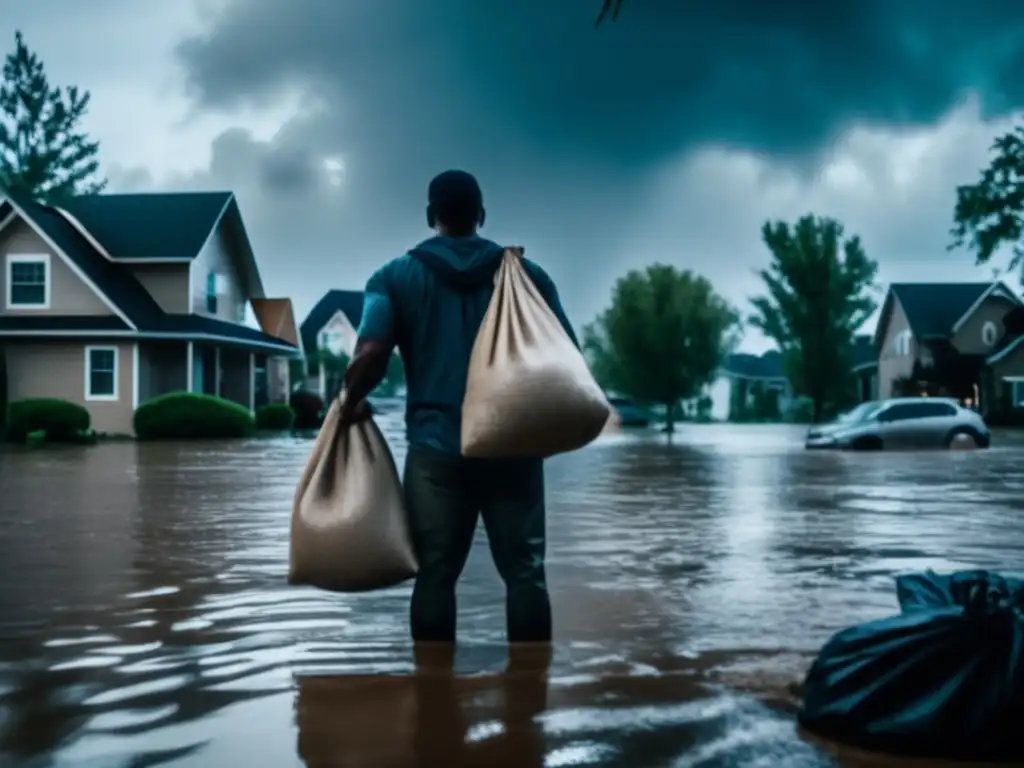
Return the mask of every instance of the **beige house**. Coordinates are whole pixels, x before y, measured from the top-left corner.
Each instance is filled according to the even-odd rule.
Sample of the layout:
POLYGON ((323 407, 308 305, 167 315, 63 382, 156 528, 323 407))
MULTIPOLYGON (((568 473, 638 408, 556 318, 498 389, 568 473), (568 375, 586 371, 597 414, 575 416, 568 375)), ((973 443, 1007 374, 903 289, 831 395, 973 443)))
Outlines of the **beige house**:
POLYGON ((999 401, 1021 395, 1024 401, 1024 348, 1005 334, 1003 319, 1009 311, 1022 304, 1018 296, 1001 282, 986 283, 903 283, 891 285, 883 305, 874 337, 875 346, 878 351, 878 398, 898 396, 900 388, 923 386, 936 373, 965 390, 959 397, 971 400, 987 411, 999 401))
POLYGON ((0 193, 0 346, 6 361, 8 400, 48 396, 80 403, 90 411, 96 432, 131 434, 134 408, 151 398, 174 390, 215 394, 253 409, 265 402, 285 399, 289 390, 287 359, 303 356, 290 299, 266 299, 255 258, 233 193, 220 192, 82 196, 57 209, 0 193))
POLYGON ((363 291, 329 290, 316 304, 300 325, 300 334, 304 352, 307 362, 305 387, 325 399, 339 389, 341 384, 336 375, 321 363, 325 354, 351 359, 357 340, 357 333, 363 309, 363 291))

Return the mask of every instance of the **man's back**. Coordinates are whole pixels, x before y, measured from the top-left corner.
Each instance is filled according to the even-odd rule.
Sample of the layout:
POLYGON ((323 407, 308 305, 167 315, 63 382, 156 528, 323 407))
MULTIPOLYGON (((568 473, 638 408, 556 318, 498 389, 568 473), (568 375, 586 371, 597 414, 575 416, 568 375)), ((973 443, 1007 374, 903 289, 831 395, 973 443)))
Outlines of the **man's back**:
MULTIPOLYGON (((407 434, 410 444, 426 446, 450 455, 459 455, 460 444, 461 408, 465 392, 470 355, 493 292, 495 276, 501 262, 503 248, 494 242, 475 236, 458 238, 438 236, 425 241, 406 254, 388 263, 372 277, 367 286, 365 318, 373 317, 372 302, 387 301, 390 305, 394 337, 405 365, 408 391, 407 434)), ((561 307, 553 282, 539 266, 524 259, 526 270, 571 337, 576 339, 561 307)))

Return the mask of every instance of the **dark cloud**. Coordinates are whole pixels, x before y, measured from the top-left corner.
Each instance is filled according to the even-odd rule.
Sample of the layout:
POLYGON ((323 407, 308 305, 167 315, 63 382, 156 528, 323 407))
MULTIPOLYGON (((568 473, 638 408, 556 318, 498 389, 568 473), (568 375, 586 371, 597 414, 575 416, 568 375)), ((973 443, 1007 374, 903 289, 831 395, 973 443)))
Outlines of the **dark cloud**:
MULTIPOLYGON (((686 221, 721 180, 710 177, 674 199, 650 181, 656 170, 693 148, 708 145, 741 149, 807 170, 853 125, 930 126, 968 93, 978 93, 986 115, 997 116, 1024 104, 1024 87, 1012 66, 1024 53, 1024 5, 1017 0, 837 0, 826 4, 797 0, 629 0, 616 24, 592 28, 600 0, 356 0, 332 3, 319 0, 229 0, 206 34, 180 43, 177 52, 197 107, 225 112, 274 103, 287 93, 301 92, 319 105, 265 144, 231 131, 217 140, 210 173, 188 182, 236 188, 270 271, 307 306, 316 290, 289 270, 306 263, 334 287, 354 287, 377 265, 424 234, 423 209, 427 179, 447 167, 465 167, 480 176, 490 213, 488 231, 495 239, 524 242, 562 284, 570 311, 582 320, 599 307, 615 274, 674 250, 676 264, 728 273, 717 254, 733 249, 736 206, 758 194, 756 183, 729 195, 733 209, 709 209, 698 230, 720 233, 731 245, 709 248, 671 228, 637 233, 636 221, 670 221, 674 205, 686 221), (346 180, 341 191, 324 192, 323 157, 342 157, 346 180)), ((756 221, 751 223, 746 252, 759 250, 756 221)))

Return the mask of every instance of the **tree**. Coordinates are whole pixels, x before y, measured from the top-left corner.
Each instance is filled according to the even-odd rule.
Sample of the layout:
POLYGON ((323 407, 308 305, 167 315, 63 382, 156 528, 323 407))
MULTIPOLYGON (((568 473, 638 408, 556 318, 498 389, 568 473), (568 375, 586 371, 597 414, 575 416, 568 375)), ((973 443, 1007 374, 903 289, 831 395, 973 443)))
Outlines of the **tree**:
POLYGON ((88 111, 90 94, 75 87, 51 87, 41 59, 27 47, 20 32, 15 32, 15 51, 8 54, 4 62, 0 87, 0 188, 44 202, 58 202, 74 195, 100 192, 107 182, 98 176, 98 142, 92 141, 77 127, 88 111))
POLYGON ((806 215, 791 228, 785 222, 765 223, 761 237, 773 256, 770 265, 758 273, 766 286, 766 295, 751 299, 755 310, 749 321, 778 345, 785 372, 798 395, 805 395, 811 400, 813 421, 818 422, 825 413, 842 407, 850 395, 853 344, 856 332, 876 309, 877 303, 870 294, 877 271, 877 264, 867 257, 858 237, 843 240, 843 226, 835 220, 806 215))
POLYGON ((991 148, 992 157, 989 166, 983 170, 977 183, 957 187, 954 214, 954 225, 950 233, 953 239, 950 249, 966 246, 975 253, 977 265, 986 264, 1000 248, 1007 245, 1012 247, 1010 270, 1017 268, 1024 257, 1024 245, 1021 240, 1024 229, 1024 126, 1018 126, 1012 131, 996 139, 991 148))
POLYGON ((584 330, 584 345, 597 379, 604 387, 618 391, 642 403, 665 405, 667 414, 666 430, 670 433, 674 430, 675 405, 679 400, 696 397, 716 378, 719 367, 734 342, 733 336, 738 320, 736 313, 714 290, 709 281, 688 271, 680 271, 670 266, 656 264, 643 271, 634 270, 618 280, 614 288, 611 306, 584 330))

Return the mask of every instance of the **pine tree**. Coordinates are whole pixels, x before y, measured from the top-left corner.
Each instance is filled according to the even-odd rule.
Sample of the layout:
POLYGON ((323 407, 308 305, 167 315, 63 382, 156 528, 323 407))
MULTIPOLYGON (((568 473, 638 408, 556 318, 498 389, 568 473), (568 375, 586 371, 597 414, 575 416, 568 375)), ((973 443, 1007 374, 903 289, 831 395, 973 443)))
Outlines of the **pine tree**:
POLYGON ((51 87, 41 59, 26 46, 21 32, 15 32, 16 49, 8 54, 4 62, 0 84, 0 189, 45 202, 58 202, 74 195, 96 193, 106 187, 106 180, 98 175, 98 142, 91 141, 78 125, 87 112, 91 94, 76 87, 51 87))

